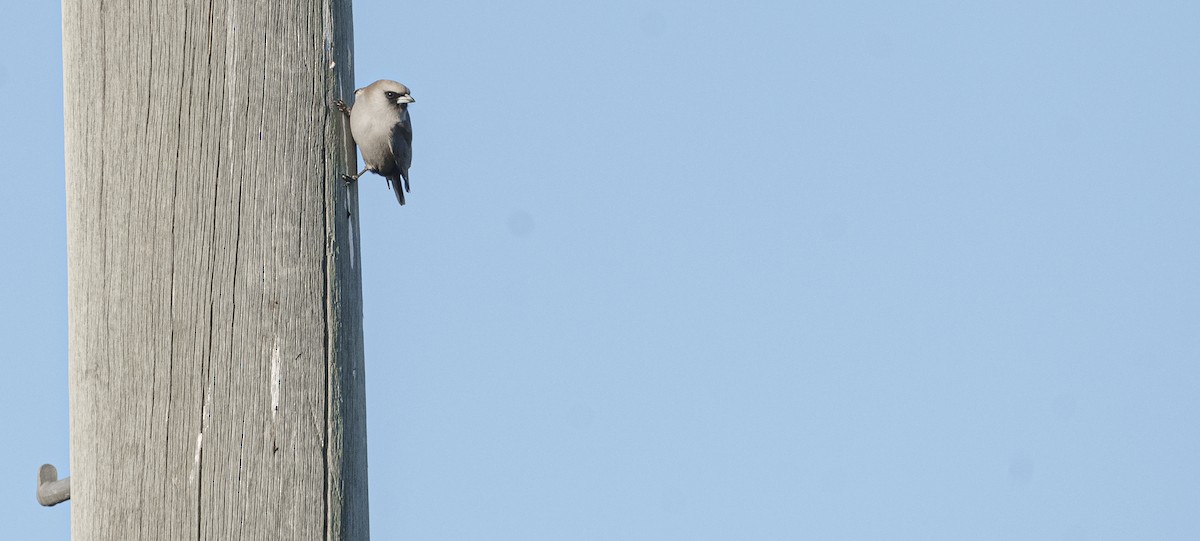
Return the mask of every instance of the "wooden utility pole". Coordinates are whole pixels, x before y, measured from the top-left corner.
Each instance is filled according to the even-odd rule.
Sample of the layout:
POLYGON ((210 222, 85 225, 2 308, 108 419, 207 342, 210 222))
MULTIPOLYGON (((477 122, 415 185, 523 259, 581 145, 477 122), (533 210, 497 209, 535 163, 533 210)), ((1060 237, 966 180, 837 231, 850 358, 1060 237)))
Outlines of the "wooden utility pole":
POLYGON ((290 539, 363 540, 368 538, 366 433, 356 192, 339 178, 356 168, 343 116, 330 102, 350 97, 353 86, 350 0, 178 0, 63 0, 68 240, 72 540, 290 539))

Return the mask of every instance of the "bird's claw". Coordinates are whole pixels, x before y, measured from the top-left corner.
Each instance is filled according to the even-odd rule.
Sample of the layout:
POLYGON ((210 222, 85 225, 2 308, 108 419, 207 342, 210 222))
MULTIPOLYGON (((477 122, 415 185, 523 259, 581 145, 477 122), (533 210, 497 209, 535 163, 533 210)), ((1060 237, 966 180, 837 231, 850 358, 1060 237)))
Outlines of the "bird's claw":
POLYGON ((336 108, 348 116, 350 113, 350 109, 343 100, 337 98, 333 103, 336 108))
POLYGON ((343 174, 341 178, 342 178, 343 181, 347 183, 347 184, 352 183, 358 180, 358 176, 356 175, 343 174))

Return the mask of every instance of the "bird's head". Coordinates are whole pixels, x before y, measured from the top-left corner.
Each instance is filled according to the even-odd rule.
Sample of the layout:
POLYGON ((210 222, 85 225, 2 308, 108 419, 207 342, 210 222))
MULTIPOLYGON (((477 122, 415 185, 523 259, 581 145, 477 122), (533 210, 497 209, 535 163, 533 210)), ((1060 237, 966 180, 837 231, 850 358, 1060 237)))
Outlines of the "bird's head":
POLYGON ((356 101, 363 99, 376 102, 383 102, 396 107, 405 108, 408 104, 416 101, 411 95, 410 90, 404 84, 389 80, 379 80, 365 87, 359 89, 355 91, 355 95, 356 101))

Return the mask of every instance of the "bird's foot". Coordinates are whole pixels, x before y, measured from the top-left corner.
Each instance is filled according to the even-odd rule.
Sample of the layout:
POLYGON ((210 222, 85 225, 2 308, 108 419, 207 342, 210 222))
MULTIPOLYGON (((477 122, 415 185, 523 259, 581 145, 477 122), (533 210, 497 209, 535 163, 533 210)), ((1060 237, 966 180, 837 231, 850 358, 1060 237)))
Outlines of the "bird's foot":
POLYGON ((343 100, 337 99, 333 103, 336 108, 346 115, 350 115, 350 109, 343 100))
POLYGON ((352 183, 358 180, 359 176, 357 175, 343 174, 341 179, 348 184, 352 183))

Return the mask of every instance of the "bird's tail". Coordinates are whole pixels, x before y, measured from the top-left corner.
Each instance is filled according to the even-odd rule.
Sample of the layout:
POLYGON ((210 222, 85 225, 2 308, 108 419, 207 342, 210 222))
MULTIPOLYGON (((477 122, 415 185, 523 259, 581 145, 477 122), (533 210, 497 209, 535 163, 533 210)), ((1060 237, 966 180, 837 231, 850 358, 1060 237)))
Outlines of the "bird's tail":
POLYGON ((401 206, 405 205, 405 200, 404 191, 401 190, 400 182, 394 179, 388 178, 388 183, 389 187, 393 190, 398 201, 401 206))

